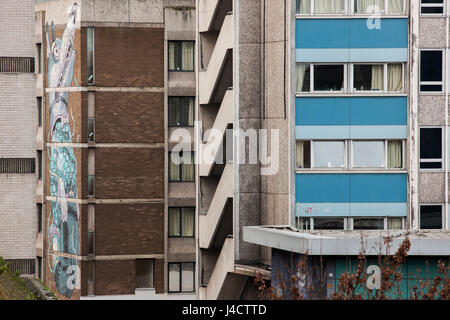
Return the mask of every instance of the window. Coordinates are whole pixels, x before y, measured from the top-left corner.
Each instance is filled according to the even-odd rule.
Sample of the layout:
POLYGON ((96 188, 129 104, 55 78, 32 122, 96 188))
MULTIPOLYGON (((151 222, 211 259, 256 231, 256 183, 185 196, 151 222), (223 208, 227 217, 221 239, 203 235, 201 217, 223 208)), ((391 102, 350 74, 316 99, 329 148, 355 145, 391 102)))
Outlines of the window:
POLYGON ((37 97, 37 102, 38 118, 38 127, 41 127, 42 125, 42 97, 37 97))
POLYGON ((442 169, 443 153, 443 147, 442 128, 420 128, 420 169, 442 169))
POLYGON ((310 230, 311 228, 311 218, 297 217, 295 217, 295 227, 300 230, 310 230))
MULTIPOLYGON (((0 174, 17 173, 35 173, 36 162, 36 158, 0 158, 0 174)), ((42 152, 43 151, 38 151, 38 157, 42 152)), ((37 160, 39 167, 39 160, 37 160)))
POLYGON ((43 163, 42 155, 42 151, 38 151, 37 154, 38 152, 38 179, 40 180, 42 179, 43 163))
POLYGON ((169 71, 194 71, 194 41, 169 41, 169 71))
POLYGON ((311 142, 309 141, 297 141, 296 144, 296 167, 301 169, 306 168, 311 168, 311 142))
POLYGON ((403 169, 404 165, 403 161, 404 157, 403 152, 403 140, 357 141, 344 141, 304 141, 300 140, 296 142, 296 169, 347 168, 358 169, 358 168, 391 169, 403 169), (347 145, 352 144, 351 155, 347 151, 347 145), (347 160, 348 156, 351 156, 351 163, 347 160))
POLYGON ((93 196, 95 193, 95 176, 93 175, 88 175, 88 194, 89 196, 93 196))
POLYGON ((350 92, 376 92, 380 93, 393 92, 403 92, 403 76, 404 72, 402 63, 368 64, 352 64, 332 65, 318 64, 296 63, 296 82, 297 80, 296 92, 300 93, 305 92, 347 92, 347 86, 350 92), (349 77, 346 76, 347 72, 347 66, 349 66, 349 77))
POLYGON ((385 168, 385 146, 384 141, 353 141, 353 168, 385 168))
POLYGON ((444 0, 421 0, 421 14, 439 14, 439 15, 443 14, 444 10, 444 0))
POLYGON ((42 66, 43 62, 42 57, 42 47, 41 43, 38 43, 36 46, 37 52, 38 68, 38 73, 42 73, 42 66))
POLYGON ((95 242, 95 233, 93 231, 89 231, 88 234, 88 254, 92 255, 94 254, 95 242))
POLYGON ((194 97, 168 97, 169 115, 169 127, 190 127, 194 126, 194 97))
POLYGON ((390 230, 398 230, 403 228, 403 219, 400 217, 388 217, 387 220, 387 229, 390 230))
MULTIPOLYGON (((88 283, 94 283, 95 279, 95 267, 94 262, 93 260, 89 260, 88 263, 88 283)), ((92 294, 93 296, 93 293, 92 294)))
POLYGON ((88 27, 87 30, 87 82, 90 86, 94 84, 95 77, 94 70, 94 28, 92 27, 88 27))
POLYGON ((314 159, 314 168, 345 168, 345 141, 314 141, 313 145, 314 159))
POLYGON ((0 57, 0 73, 35 73, 35 59, 32 57, 0 57))
POLYGON ((296 14, 344 14, 347 10, 346 5, 350 9, 353 4, 353 12, 357 14, 370 14, 377 13, 382 14, 387 12, 390 14, 404 14, 405 0, 296 0, 296 14))
POLYGON ((136 288, 154 288, 154 260, 152 259, 138 259, 136 260, 135 261, 135 272, 136 288))
POLYGON ((343 230, 344 228, 344 218, 314 218, 314 230, 343 230))
POLYGON ((37 257, 38 273, 38 278, 42 280, 42 257, 37 257))
POLYGON ((95 140, 95 119, 91 118, 88 118, 88 141, 90 142, 94 142, 95 140))
POLYGON ((442 219, 443 221, 442 212, 442 205, 421 205, 420 208, 420 229, 442 229, 443 224, 442 219))
POLYGON ((358 218, 353 218, 353 229, 356 230, 383 230, 384 228, 384 218, 371 218, 362 217, 358 218))
POLYGON ((313 91, 344 91, 344 65, 313 65, 313 91))
POLYGON ((443 50, 422 50, 420 53, 420 92, 438 91, 442 91, 443 87, 443 50))
POLYGON ((195 213, 195 207, 174 207, 169 209, 169 237, 194 237, 195 213))
POLYGON ((169 182, 194 182, 194 153, 192 152, 183 153, 183 152, 177 153, 179 152, 169 152, 169 182))
POLYGON ((357 13, 363 14, 384 13, 385 11, 385 0, 354 0, 354 12, 357 13))
POLYGON ((302 14, 308 14, 312 13, 319 14, 341 14, 345 13, 345 0, 296 0, 297 13, 302 14))
POLYGON ((194 278, 195 270, 194 268, 195 264, 193 263, 168 263, 169 275, 169 292, 194 292, 194 278))
POLYGON ((38 233, 42 232, 42 204, 37 204, 36 208, 37 214, 37 219, 38 233))

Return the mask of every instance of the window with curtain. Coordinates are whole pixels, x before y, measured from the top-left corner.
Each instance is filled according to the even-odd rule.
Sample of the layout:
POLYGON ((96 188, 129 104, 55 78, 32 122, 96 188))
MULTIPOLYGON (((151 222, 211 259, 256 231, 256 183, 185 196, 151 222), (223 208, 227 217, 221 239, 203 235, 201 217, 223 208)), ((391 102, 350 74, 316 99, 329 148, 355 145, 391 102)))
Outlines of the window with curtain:
POLYGON ((175 154, 172 158, 172 152, 169 153, 169 182, 193 182, 195 177, 194 176, 194 152, 189 152, 185 153, 181 152, 177 155, 175 154), (178 161, 174 161, 173 157, 178 159, 178 161))
POLYGON ((311 146, 310 148, 311 142, 309 141, 297 141, 296 144, 296 167, 301 169, 306 168, 311 168, 311 146))
POLYGON ((195 283, 194 279, 195 269, 195 263, 191 262, 186 262, 182 263, 168 263, 169 279, 169 292, 195 292, 195 283))
POLYGON ((314 164, 314 168, 343 168, 345 165, 345 141, 314 141, 313 144, 314 164))
POLYGON ((388 81, 388 91, 403 91, 403 75, 402 64, 388 64, 388 73, 387 77, 388 81))
POLYGON ((169 71, 194 71, 194 52, 195 42, 191 41, 169 41, 168 46, 169 46, 168 51, 169 58, 168 56, 169 71))
POLYGON ((169 97, 168 100, 169 111, 168 113, 169 123, 169 127, 190 127, 194 126, 194 97, 169 97))
POLYGON ((353 87, 355 91, 384 91, 384 65, 359 65, 355 64, 353 67, 353 80, 354 84, 353 87))
POLYGON ((194 237, 195 213, 195 207, 173 207, 169 209, 169 237, 194 237))
POLYGON ((404 12, 404 0, 388 0, 388 8, 389 14, 403 14, 404 12))
POLYGON ((314 3, 314 12, 317 14, 341 14, 345 13, 345 0, 315 0, 314 3))
POLYGON ((310 14, 311 12, 311 0, 296 0, 296 13, 301 14, 310 14))
POLYGON ((402 159, 403 155, 402 148, 403 148, 403 144, 401 140, 390 140, 392 141, 388 141, 388 147, 387 160, 388 168, 401 168, 403 167, 403 163, 402 159))
POLYGON ((388 230, 398 230, 403 228, 402 223, 402 218, 400 217, 388 217, 387 220, 387 226, 388 230))
POLYGON ((310 90, 310 64, 300 63, 296 63, 297 86, 296 91, 299 92, 309 92, 310 90))
POLYGON ((385 12, 385 0, 354 0, 354 12, 357 13, 364 14, 368 13, 370 14, 377 13, 381 13, 385 12))

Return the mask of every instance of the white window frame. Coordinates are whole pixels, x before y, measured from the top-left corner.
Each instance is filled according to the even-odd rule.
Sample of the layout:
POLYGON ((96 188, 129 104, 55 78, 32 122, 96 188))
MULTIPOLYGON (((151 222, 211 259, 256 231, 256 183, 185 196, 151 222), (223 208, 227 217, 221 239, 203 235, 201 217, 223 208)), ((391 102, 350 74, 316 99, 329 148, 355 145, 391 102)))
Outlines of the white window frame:
POLYGON ((381 94, 404 93, 405 83, 405 63, 401 62, 379 63, 369 63, 365 62, 363 63, 350 63, 349 74, 350 89, 349 92, 359 94, 381 94), (354 65, 383 65, 383 90, 379 91, 373 90, 355 90, 354 81, 354 65), (388 86, 388 71, 389 65, 394 65, 397 64, 402 64, 402 82, 400 91, 389 91, 388 86))
POLYGON ((445 90, 445 82, 444 78, 445 75, 444 70, 446 70, 445 60, 445 56, 446 50, 444 49, 420 49, 419 56, 419 93, 424 94, 436 94, 443 93, 445 90), (442 53, 442 66, 441 75, 442 81, 421 81, 421 71, 420 73, 422 61, 421 60, 421 53, 425 51, 441 51, 442 53), (440 91, 422 91, 421 88, 422 85, 441 85, 442 87, 440 91))
POLYGON ((405 139, 353 139, 349 141, 351 141, 350 154, 350 169, 357 171, 368 171, 366 170, 375 171, 381 170, 386 171, 397 171, 405 169, 405 139), (354 167, 354 156, 355 155, 353 142, 379 142, 381 141, 384 143, 384 167, 354 167), (389 141, 402 141, 402 164, 401 168, 388 168, 388 145, 389 141))
POLYGON ((419 160, 419 171, 438 171, 440 172, 445 170, 445 151, 446 153, 445 144, 445 128, 441 126, 420 126, 419 129, 419 150, 418 154, 419 160), (422 132, 421 134, 421 129, 432 129, 435 128, 440 128, 441 130, 441 150, 442 158, 438 159, 422 159, 420 158, 421 152, 421 148, 420 139, 422 132), (441 168, 421 168, 420 165, 423 161, 423 163, 436 162, 441 162, 441 168))
MULTIPOLYGON (((330 94, 344 94, 348 92, 348 64, 346 63, 311 63, 310 66, 310 89, 309 93, 330 94), (314 67, 316 66, 320 66, 322 65, 338 65, 338 66, 342 65, 344 66, 343 71, 343 78, 344 88, 341 90, 337 91, 333 91, 315 90, 314 85, 314 80, 315 72, 314 67)), ((307 91, 305 92, 300 92, 303 93, 308 93, 307 91)))
POLYGON ((419 220, 418 222, 419 230, 444 230, 446 229, 445 222, 445 208, 444 204, 440 203, 420 203, 419 206, 419 220), (441 221, 442 219, 441 225, 441 229, 422 229, 421 226, 421 207, 424 206, 441 206, 441 221))
MULTIPOLYGON (((445 15, 446 11, 446 7, 445 5, 446 1, 444 0, 442 4, 440 3, 422 3, 422 0, 418 0, 420 1, 420 16, 441 16, 445 15), (443 12, 442 14, 438 13, 422 13, 422 8, 424 8, 425 7, 441 7, 443 8, 443 12)), ((415 0, 411 0, 413 1, 415 0)))

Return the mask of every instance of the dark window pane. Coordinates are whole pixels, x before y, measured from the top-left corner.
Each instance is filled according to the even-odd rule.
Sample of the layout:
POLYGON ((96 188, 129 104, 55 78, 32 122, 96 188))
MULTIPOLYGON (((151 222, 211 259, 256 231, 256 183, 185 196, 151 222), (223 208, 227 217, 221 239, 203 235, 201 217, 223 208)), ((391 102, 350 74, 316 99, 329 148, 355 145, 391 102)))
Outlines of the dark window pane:
POLYGON ((438 92, 442 91, 442 85, 421 85, 420 87, 420 91, 431 91, 438 92))
POLYGON ((423 229, 442 229, 442 206, 438 205, 432 205, 428 206, 421 206, 420 209, 420 228, 423 229))
POLYGON ((421 51, 420 79, 420 81, 442 81, 442 51, 421 51))
POLYGON ((340 230, 344 229, 344 219, 342 218, 315 218, 314 221, 314 230, 340 230))
POLYGON ((309 141, 304 141, 303 145, 304 147, 303 156, 304 154, 304 168, 311 168, 311 142, 309 141))
POLYGON ((177 126, 178 120, 178 110, 177 106, 178 98, 174 97, 169 97, 168 102, 168 116, 169 120, 168 125, 171 126, 177 126))
POLYGON ((147 259, 139 259, 135 260, 135 262, 136 267, 135 272, 136 288, 152 288, 154 287, 153 282, 153 260, 147 259))
POLYGON ((442 128, 420 128, 420 159, 440 159, 442 156, 442 128))
POLYGON ((95 119, 88 119, 88 140, 91 142, 95 141, 95 119))
POLYGON ((354 218, 353 221, 353 226, 354 230, 383 230, 384 228, 384 219, 382 218, 354 218))
POLYGON ((441 169, 442 167, 442 163, 440 162, 421 162, 420 164, 420 168, 423 169, 441 169))
POLYGON ((426 14, 442 14, 443 12, 443 7, 422 7, 421 9, 421 13, 426 14))
POLYGON ((88 232, 88 254, 94 254, 94 232, 88 232))
POLYGON ((440 4, 444 4, 443 3, 444 0, 421 0, 421 2, 425 4, 426 3, 440 4))
POLYGON ((319 91, 327 91, 334 90, 341 91, 344 86, 344 65, 315 65, 314 68, 314 90, 319 91))
POLYGON ((372 66, 370 65, 354 65, 354 89, 359 90, 371 90, 372 70, 372 66))

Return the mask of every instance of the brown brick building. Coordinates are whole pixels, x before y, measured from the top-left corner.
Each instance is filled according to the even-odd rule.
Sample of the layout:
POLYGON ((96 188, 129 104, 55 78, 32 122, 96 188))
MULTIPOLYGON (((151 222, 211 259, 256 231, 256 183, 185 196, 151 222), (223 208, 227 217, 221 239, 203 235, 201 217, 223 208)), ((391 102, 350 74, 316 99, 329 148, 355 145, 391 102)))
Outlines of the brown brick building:
MULTIPOLYGON (((42 50, 44 65, 38 84, 42 89, 45 108, 42 138, 44 142, 42 195, 43 219, 36 246, 40 276, 51 290, 63 299, 107 298, 162 299, 182 294, 186 299, 195 298, 194 276, 195 272, 195 183, 185 166, 180 170, 180 177, 175 184, 169 173, 170 119, 190 113, 171 109, 174 100, 187 101, 195 95, 195 74, 190 62, 190 53, 194 62, 195 12, 192 1, 163 1, 56 0, 52 1, 36 1, 36 42, 42 50), (182 49, 176 52, 175 42, 182 49), (174 227, 174 221, 179 221, 179 227, 174 227)), ((179 121, 176 126, 191 126, 190 122, 179 121)), ((186 103, 181 107, 194 108, 186 103)))

